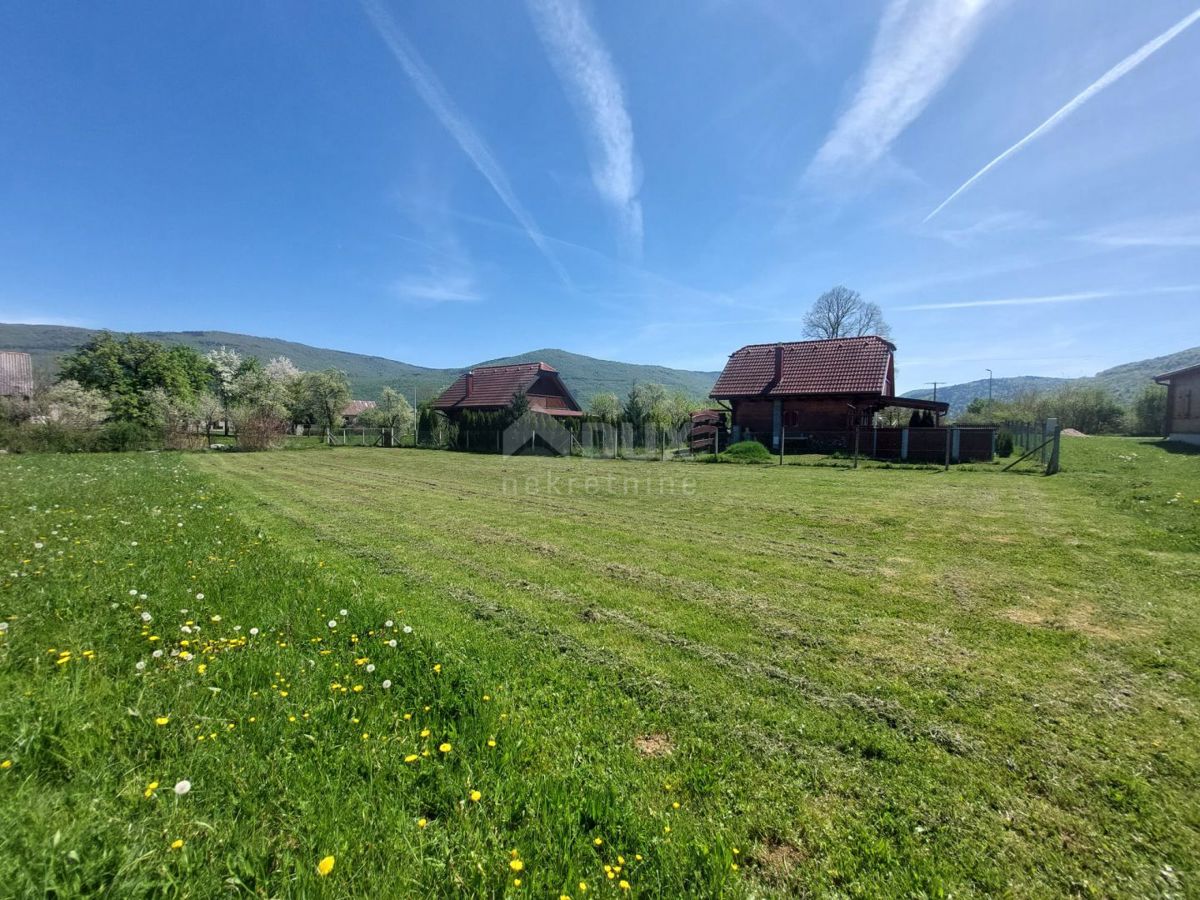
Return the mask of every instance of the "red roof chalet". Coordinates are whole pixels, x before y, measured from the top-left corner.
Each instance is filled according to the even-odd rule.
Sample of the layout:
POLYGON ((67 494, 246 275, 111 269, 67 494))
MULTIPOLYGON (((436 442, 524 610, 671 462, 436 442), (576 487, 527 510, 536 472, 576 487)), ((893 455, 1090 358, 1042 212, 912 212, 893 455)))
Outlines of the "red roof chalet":
POLYGON ((777 447, 786 428, 788 434, 842 431, 870 423, 873 413, 887 406, 906 407, 942 415, 948 410, 948 403, 895 397, 894 344, 876 335, 848 338, 750 345, 733 352, 709 396, 730 403, 735 440, 749 435, 777 447))
POLYGON ((464 373, 434 401, 433 407, 452 416, 461 411, 493 412, 509 408, 515 395, 522 392, 526 394, 531 411, 562 417, 582 416, 582 410, 554 368, 542 362, 478 367, 464 373))

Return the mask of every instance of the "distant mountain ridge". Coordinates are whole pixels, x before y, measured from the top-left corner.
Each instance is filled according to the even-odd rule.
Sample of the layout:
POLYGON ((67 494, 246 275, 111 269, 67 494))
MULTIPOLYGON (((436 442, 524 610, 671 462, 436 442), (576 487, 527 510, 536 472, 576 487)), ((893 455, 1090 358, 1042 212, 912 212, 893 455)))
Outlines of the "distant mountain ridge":
MULTIPOLYGON (((997 400, 1009 400, 1024 392, 1052 390, 1070 384, 1101 387, 1111 392, 1120 402, 1128 404, 1159 374, 1188 366, 1200 364, 1200 346, 1178 352, 1123 364, 1101 371, 1095 375, 1072 379, 1034 376, 995 378, 992 382, 992 397, 997 400)), ((962 413, 974 398, 988 398, 989 385, 987 378, 975 381, 938 387, 936 399, 950 403, 950 416, 962 413)), ((933 399, 933 390, 909 391, 902 396, 920 399, 933 399)))
MULTIPOLYGON (((286 356, 304 371, 334 367, 346 372, 356 398, 376 399, 384 386, 396 387, 411 399, 428 400, 454 381, 467 368, 429 368, 380 357, 315 347, 301 343, 221 331, 192 331, 170 332, 149 331, 136 334, 162 343, 187 345, 204 352, 224 346, 265 361, 276 356, 286 356)), ((585 406, 596 393, 611 391, 623 397, 635 383, 653 381, 694 398, 705 398, 720 373, 686 370, 597 359, 556 349, 540 349, 508 357, 480 362, 474 366, 541 361, 557 369, 578 401, 585 406)), ((59 357, 73 350, 100 330, 51 325, 0 324, 0 349, 20 350, 31 353, 36 371, 53 371, 59 357)))

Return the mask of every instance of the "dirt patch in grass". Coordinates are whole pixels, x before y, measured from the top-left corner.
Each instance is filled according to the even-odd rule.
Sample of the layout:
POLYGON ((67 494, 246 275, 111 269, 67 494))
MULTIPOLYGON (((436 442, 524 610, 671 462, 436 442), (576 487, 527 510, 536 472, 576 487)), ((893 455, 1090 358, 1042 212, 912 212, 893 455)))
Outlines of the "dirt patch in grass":
POLYGON ((659 758, 670 756, 674 750, 674 744, 667 734, 659 733, 654 733, 640 736, 634 740, 634 745, 640 755, 651 758, 659 758))
POLYGON ((1075 631, 1088 636, 1110 640, 1117 640, 1130 636, 1144 634, 1144 629, 1131 625, 1118 630, 1095 621, 1096 609, 1092 604, 1080 604, 1060 614, 1053 614, 1034 609, 1015 607, 1004 610, 1003 615, 1011 621, 1028 626, 1075 631))
POLYGON ((807 855, 801 849, 790 843, 776 839, 770 839, 755 854, 754 859, 764 880, 773 884, 780 884, 786 882, 794 871, 802 864, 807 855))

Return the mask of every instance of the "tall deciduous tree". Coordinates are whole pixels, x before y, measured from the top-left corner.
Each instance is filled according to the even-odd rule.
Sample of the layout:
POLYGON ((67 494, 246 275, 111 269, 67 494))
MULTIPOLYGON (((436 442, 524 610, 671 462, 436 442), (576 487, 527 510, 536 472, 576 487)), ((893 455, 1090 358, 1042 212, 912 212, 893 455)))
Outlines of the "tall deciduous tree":
POLYGON ((120 339, 110 332, 101 332, 64 358, 60 365, 60 378, 74 381, 85 388, 99 391, 110 403, 110 418, 153 425, 156 417, 151 392, 157 389, 182 402, 191 402, 206 388, 211 376, 208 364, 194 349, 180 345, 170 347, 132 334, 120 339))
POLYGON ((594 395, 589 404, 588 412, 591 417, 608 424, 615 424, 621 416, 622 409, 620 400, 614 392, 604 392, 594 395))
POLYGON ((823 339, 877 335, 887 337, 890 333, 890 328, 883 319, 879 305, 864 300, 858 292, 840 285, 832 288, 820 295, 803 319, 803 333, 807 338, 823 339))
POLYGON ((411 428, 414 420, 414 411, 404 395, 391 387, 384 387, 375 408, 366 410, 358 416, 359 423, 371 427, 389 428, 402 433, 411 428))
POLYGON ((345 373, 331 368, 321 371, 304 373, 299 380, 298 395, 302 410, 319 425, 328 428, 340 427, 342 419, 342 411, 351 400, 351 394, 345 373))

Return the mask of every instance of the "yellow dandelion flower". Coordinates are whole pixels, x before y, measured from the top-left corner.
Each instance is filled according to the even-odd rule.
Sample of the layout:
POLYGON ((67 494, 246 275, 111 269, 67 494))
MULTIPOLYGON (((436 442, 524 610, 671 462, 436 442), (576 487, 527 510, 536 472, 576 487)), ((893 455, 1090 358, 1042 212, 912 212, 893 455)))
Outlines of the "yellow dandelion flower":
POLYGON ((452 749, 452 745, 448 742, 444 742, 437 747, 441 753, 446 754, 450 753, 452 749))
POLYGON ((159 786, 159 782, 153 781, 149 783, 144 791, 144 797, 148 799, 148 798, 152 797, 159 786))
POLYGON ((172 850, 177 850, 181 849, 184 845, 184 841, 181 839, 177 839, 172 842, 170 846, 172 850))
POLYGON ((630 886, 629 882, 625 880, 621 880, 618 885, 621 890, 626 891, 630 890, 630 886))
POLYGON ((6 759, 0 762, 0 769, 8 769, 12 767, 13 763, 11 759, 6 759))
POLYGON ((739 867, 737 863, 731 863, 731 869, 736 872, 739 868, 739 867))
POLYGON ((497 746, 497 743, 495 739, 490 739, 486 742, 488 747, 493 748, 497 746))
POLYGON ((481 792, 477 790, 472 790, 469 795, 471 802, 479 802, 482 796, 481 792))
POLYGON ((405 721, 409 721, 412 717, 412 713, 405 713, 403 717, 405 721))
POLYGON ((618 864, 622 866, 626 865, 625 864, 625 859, 622 855, 618 855, 617 860, 618 864))
POLYGON ((601 846, 603 843, 603 839, 599 837, 596 837, 593 842, 595 846, 601 846))
POLYGON ((419 758, 417 754, 408 754, 404 759, 404 763, 410 763, 416 762, 419 758))
POLYGON ((665 825, 663 831, 664 829, 664 833, 670 833, 671 829, 670 825, 665 825))
POLYGON ((582 881, 577 885, 581 893, 585 893, 588 889, 586 882, 582 881))
POLYGON ((318 874, 322 877, 328 876, 333 869, 335 864, 335 857, 332 855, 328 855, 320 860, 316 867, 318 874))
POLYGON ((206 673, 207 668, 207 664, 202 663, 197 666, 197 672, 202 675, 206 673))
POLYGON ((680 803, 676 801, 672 804, 672 808, 676 810, 680 808, 680 803))
POLYGON ((433 670, 436 673, 440 673, 442 669, 442 667, 440 663, 434 665, 433 670))
POLYGON ((524 862, 518 858, 510 860, 509 865, 510 869, 515 872, 521 872, 524 868, 524 862))
POLYGON ((424 738, 429 737, 431 733, 430 729, 426 728, 420 732, 420 737, 424 738))
POLYGON ((156 726, 166 726, 169 722, 169 717, 165 716, 160 716, 154 719, 156 726))
POLYGON ((513 883, 514 887, 520 887, 522 882, 520 878, 514 878, 513 883))
POLYGON ((426 819, 422 817, 417 820, 417 824, 418 828, 424 829, 428 823, 426 819))
POLYGON ((353 686, 353 691, 357 693, 363 691, 364 687, 361 683, 353 686))

